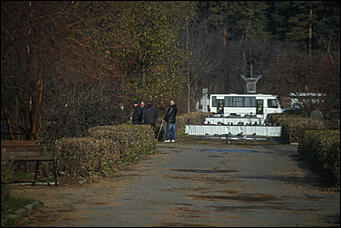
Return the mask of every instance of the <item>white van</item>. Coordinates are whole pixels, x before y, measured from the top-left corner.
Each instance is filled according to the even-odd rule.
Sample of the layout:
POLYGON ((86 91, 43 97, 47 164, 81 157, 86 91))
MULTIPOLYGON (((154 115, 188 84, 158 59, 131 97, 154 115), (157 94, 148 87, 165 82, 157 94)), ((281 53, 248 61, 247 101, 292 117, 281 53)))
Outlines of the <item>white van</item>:
POLYGON ((243 117, 246 115, 255 115, 259 118, 266 118, 268 114, 275 113, 282 113, 283 111, 278 100, 277 95, 259 94, 211 94, 209 104, 210 112, 220 114, 225 117, 231 116, 235 115, 243 117))

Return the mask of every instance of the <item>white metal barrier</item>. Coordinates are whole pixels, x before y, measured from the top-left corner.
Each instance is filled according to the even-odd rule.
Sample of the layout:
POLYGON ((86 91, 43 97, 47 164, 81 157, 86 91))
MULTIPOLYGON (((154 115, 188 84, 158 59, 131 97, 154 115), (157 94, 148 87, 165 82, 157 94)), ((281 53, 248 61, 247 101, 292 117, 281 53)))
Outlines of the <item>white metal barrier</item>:
POLYGON ((259 125, 264 124, 264 119, 255 117, 249 118, 245 117, 241 118, 230 117, 226 118, 208 117, 209 118, 205 118, 205 124, 213 124, 218 125, 216 124, 232 125, 230 124, 236 125, 241 122, 245 125, 247 124, 254 125, 256 122, 258 126, 259 125))
POLYGON ((236 135, 243 133, 243 135, 268 136, 271 137, 280 137, 281 131, 281 127, 279 126, 231 126, 211 125, 186 125, 185 130, 185 134, 192 135, 201 136, 210 135, 214 136, 215 135, 225 135, 229 134, 236 135))

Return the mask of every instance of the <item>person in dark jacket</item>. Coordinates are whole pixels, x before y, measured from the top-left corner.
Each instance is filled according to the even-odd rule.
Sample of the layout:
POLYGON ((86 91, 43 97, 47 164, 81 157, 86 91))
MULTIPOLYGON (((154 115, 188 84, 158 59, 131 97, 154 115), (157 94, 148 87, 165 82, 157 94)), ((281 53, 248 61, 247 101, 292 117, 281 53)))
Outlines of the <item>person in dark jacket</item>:
POLYGON ((116 108, 116 112, 117 118, 116 123, 119 124, 123 124, 129 121, 129 110, 125 107, 123 103, 122 102, 120 103, 118 108, 116 108))
POLYGON ((153 126, 155 129, 156 118, 158 117, 158 113, 156 108, 151 104, 146 104, 143 109, 142 116, 143 125, 144 124, 149 124, 153 126))
POLYGON ((142 122, 142 109, 138 103, 139 102, 134 102, 134 110, 132 116, 132 123, 135 124, 141 124, 142 122))
POLYGON ((175 100, 171 100, 170 102, 170 106, 164 118, 164 119, 167 123, 166 128, 166 138, 165 142, 170 142, 170 130, 172 133, 171 143, 175 141, 175 126, 177 111, 177 107, 174 101, 175 100))

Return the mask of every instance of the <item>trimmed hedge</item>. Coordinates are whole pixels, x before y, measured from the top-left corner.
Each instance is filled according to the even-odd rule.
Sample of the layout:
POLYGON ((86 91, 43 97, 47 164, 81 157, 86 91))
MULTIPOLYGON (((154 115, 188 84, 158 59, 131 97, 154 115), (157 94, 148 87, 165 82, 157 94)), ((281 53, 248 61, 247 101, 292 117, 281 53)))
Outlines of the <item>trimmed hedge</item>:
POLYGON ((181 114, 183 115, 178 115, 176 119, 175 136, 175 140, 178 142, 182 142, 189 141, 190 137, 189 136, 185 134, 185 127, 186 125, 195 124, 203 124, 205 120, 209 113, 197 112, 190 112, 192 113, 181 114))
POLYGON ((89 136, 99 139, 108 139, 112 140, 116 142, 118 146, 118 150, 122 161, 128 161, 133 160, 141 154, 144 154, 155 150, 156 142, 154 130, 150 125, 133 125, 123 124, 125 125, 105 126, 99 126, 93 127, 88 129, 89 136))
POLYGON ((281 139, 283 143, 298 143, 298 151, 300 156, 310 168, 318 174, 324 182, 331 186, 340 186, 340 130, 329 130, 323 120, 314 120, 296 115, 278 114, 273 114, 273 118, 276 124, 282 126, 281 139))
POLYGON ((299 154, 304 160, 308 162, 309 166, 316 172, 329 184, 340 187, 340 130, 308 130, 301 139, 299 143, 298 150, 299 154))
POLYGON ((119 160, 119 155, 117 147, 117 143, 109 139, 98 139, 90 137, 86 137, 82 138, 64 138, 60 139, 55 142, 55 152, 58 170, 70 175, 75 176, 83 176, 81 177, 91 176, 97 174, 105 174, 118 164, 117 163, 119 160))
POLYGON ((276 124, 282 126, 281 133, 281 141, 284 143, 298 143, 300 139, 305 133, 306 130, 312 130, 325 129, 324 121, 320 120, 313 120, 309 118, 306 118, 296 115, 274 114, 272 116, 276 124))
POLYGON ((147 125, 118 125, 114 126, 99 126, 88 129, 89 135, 88 137, 80 138, 63 138, 55 141, 55 152, 58 170, 65 173, 67 175, 87 177, 98 175, 106 175, 116 171, 123 164, 137 159, 142 155, 154 152, 156 143, 154 132, 151 126, 147 125))

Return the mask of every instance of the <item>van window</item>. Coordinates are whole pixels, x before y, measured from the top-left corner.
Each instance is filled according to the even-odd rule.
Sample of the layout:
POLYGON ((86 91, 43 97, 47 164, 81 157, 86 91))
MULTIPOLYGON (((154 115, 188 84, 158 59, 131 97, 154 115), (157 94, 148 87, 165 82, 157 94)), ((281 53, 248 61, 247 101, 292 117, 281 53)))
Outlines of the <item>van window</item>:
POLYGON ((243 107, 244 105, 244 97, 232 97, 232 106, 235 107, 243 107))
POLYGON ((255 107, 256 105, 256 98, 254 97, 245 97, 244 103, 244 107, 255 107))
POLYGON ((267 102, 268 108, 278 108, 278 103, 277 99, 268 99, 267 102))
POLYGON ((237 97, 225 96, 224 102, 224 106, 227 107, 255 107, 256 105, 256 98, 254 97, 237 97))
POLYGON ((224 98, 224 106, 227 107, 232 107, 232 97, 226 96, 224 98))
POLYGON ((216 96, 212 96, 212 107, 217 107, 217 101, 216 96))

